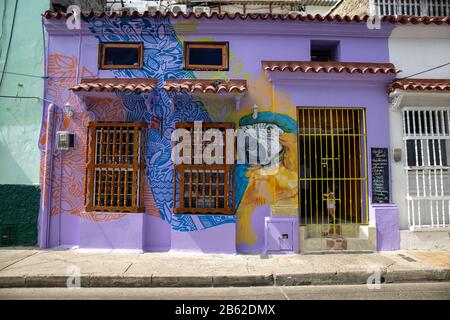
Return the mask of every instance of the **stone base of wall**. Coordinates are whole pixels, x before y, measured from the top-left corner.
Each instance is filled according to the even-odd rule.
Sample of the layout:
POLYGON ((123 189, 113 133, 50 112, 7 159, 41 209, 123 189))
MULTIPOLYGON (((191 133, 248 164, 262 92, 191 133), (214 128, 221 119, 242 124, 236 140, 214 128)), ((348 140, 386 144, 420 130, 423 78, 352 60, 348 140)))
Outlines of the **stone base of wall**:
POLYGON ((450 250, 450 230, 436 231, 420 231, 400 230, 400 249, 407 250, 450 250))
POLYGON ((37 242, 37 223, 39 211, 40 191, 40 187, 32 185, 0 185, 0 246, 34 246, 37 242))

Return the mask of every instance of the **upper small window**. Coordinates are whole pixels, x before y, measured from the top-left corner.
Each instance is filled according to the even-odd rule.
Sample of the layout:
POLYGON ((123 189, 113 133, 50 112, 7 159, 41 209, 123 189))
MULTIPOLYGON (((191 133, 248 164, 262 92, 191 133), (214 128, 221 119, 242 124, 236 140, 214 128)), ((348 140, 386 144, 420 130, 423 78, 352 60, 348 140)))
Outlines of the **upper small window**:
POLYGON ((229 47, 227 42, 184 42, 184 57, 185 69, 194 70, 228 70, 229 56, 229 47))
POLYGON ((310 44, 311 54, 311 61, 319 61, 323 62, 332 61, 339 61, 339 41, 315 40, 311 40, 310 44))
POLYGON ((143 43, 100 43, 100 60, 99 64, 101 69, 135 69, 142 68, 143 62, 143 43))

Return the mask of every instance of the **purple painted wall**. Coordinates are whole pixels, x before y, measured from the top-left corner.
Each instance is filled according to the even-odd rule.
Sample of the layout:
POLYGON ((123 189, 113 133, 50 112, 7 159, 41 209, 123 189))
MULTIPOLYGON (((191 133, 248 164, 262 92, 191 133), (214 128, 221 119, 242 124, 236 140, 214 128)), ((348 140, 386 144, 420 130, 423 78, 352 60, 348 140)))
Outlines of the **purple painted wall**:
MULTIPOLYGON (((388 98, 385 92, 387 86, 395 76, 391 74, 387 75, 362 75, 354 74, 350 75, 334 74, 292 74, 278 73, 272 76, 276 90, 280 90, 289 92, 294 105, 307 107, 311 106, 320 107, 361 107, 366 108, 367 146, 367 150, 373 147, 389 147, 388 98)), ((369 173, 369 196, 371 196, 371 176, 369 173)), ((370 165, 371 161, 371 153, 367 152, 368 159, 367 164, 370 165)))
POLYGON ((236 253, 236 229, 234 224, 226 224, 211 228, 196 232, 183 232, 172 230, 171 235, 171 252, 187 252, 210 253, 221 253, 232 254, 236 253))
POLYGON ((271 208, 270 210, 270 205, 263 205, 256 208, 253 213, 251 218, 253 227, 257 236, 256 243, 255 245, 251 246, 244 244, 237 244, 237 248, 238 252, 247 253, 260 253, 265 251, 265 218, 270 216, 271 208))
POLYGON ((144 249, 147 251, 169 251, 171 247, 171 241, 170 237, 171 229, 170 225, 166 222, 157 217, 146 215, 144 218, 144 249))
POLYGON ((299 247, 298 230, 299 226, 298 222, 298 218, 276 217, 267 217, 265 220, 265 226, 266 230, 265 239, 265 253, 270 254, 284 254, 299 253, 299 247))
POLYGON ((80 228, 80 248, 107 249, 134 249, 143 250, 144 214, 136 214, 126 214, 126 216, 121 219, 107 222, 99 222, 88 219, 81 219, 80 228))
POLYGON ((399 216, 398 209, 396 205, 388 204, 374 204, 371 209, 370 216, 371 214, 371 221, 375 223, 376 228, 377 232, 377 250, 382 251, 391 251, 400 249, 400 239, 399 216))

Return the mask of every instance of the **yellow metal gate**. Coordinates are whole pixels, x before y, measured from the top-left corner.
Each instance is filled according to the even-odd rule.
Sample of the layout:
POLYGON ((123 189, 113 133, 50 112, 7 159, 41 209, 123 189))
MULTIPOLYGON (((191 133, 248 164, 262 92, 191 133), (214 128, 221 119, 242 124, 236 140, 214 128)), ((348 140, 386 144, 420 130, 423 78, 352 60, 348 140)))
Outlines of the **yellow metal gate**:
POLYGON ((310 237, 358 237, 359 225, 368 223, 367 153, 366 140, 366 129, 365 108, 334 108, 298 107, 298 140, 299 162, 299 207, 300 223, 308 227, 308 233, 310 237))

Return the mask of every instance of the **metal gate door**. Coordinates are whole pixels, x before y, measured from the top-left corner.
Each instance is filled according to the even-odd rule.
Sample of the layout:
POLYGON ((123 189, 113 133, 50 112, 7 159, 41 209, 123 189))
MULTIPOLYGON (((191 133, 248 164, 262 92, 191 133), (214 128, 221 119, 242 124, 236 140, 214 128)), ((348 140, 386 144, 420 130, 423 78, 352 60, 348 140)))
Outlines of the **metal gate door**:
POLYGON ((299 207, 300 223, 308 226, 308 235, 315 237, 328 237, 341 236, 354 237, 358 236, 359 225, 368 223, 367 153, 366 146, 366 131, 365 108, 332 108, 300 107, 298 111, 299 188, 299 207))

